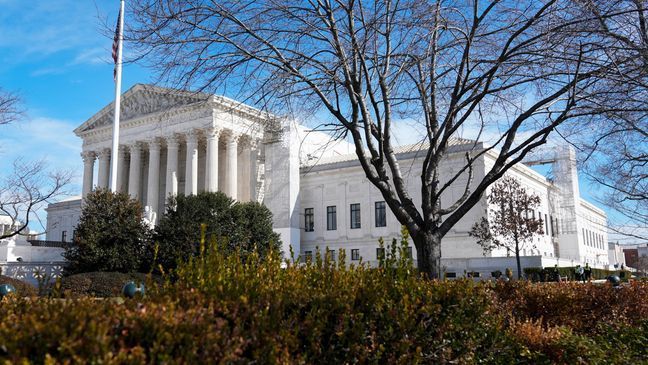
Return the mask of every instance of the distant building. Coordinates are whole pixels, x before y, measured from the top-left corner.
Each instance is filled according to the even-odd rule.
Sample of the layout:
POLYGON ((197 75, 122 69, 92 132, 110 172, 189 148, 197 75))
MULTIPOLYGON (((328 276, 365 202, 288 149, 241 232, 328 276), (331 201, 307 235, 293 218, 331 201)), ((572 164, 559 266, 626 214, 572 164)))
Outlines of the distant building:
POLYGON ((641 257, 648 257, 648 243, 641 243, 643 244, 628 245, 624 246, 623 251, 625 258, 626 265, 633 268, 639 268, 639 261, 641 257))
MULTIPOLYGON (((377 243, 380 236, 388 240, 399 236, 401 227, 375 187, 368 182, 354 152, 354 146, 344 141, 332 141, 327 134, 311 131, 294 121, 280 120, 241 103, 219 96, 197 94, 145 85, 137 85, 123 94, 120 145, 118 156, 111 156, 112 104, 105 107, 74 131, 83 141, 83 197, 95 187, 107 188, 111 158, 119 158, 118 189, 128 193, 157 215, 164 213, 165 198, 174 194, 194 194, 201 191, 222 191, 238 200, 263 202, 273 212, 275 229, 281 236, 286 254, 291 244, 295 253, 304 258, 329 248, 339 260, 339 250, 345 249, 347 261, 376 263, 381 252, 377 243)), ((574 150, 569 148, 557 149, 553 161, 554 180, 550 180, 523 164, 516 165, 508 173, 541 198, 540 207, 532 213, 545 221, 544 233, 522 252, 524 266, 568 266, 587 263, 595 267, 608 267, 607 217, 601 209, 581 199, 574 150)), ((442 242, 443 263, 447 272, 459 275, 464 270, 484 273, 516 266, 511 254, 502 249, 493 251, 484 256, 482 250, 468 234, 473 223, 486 214, 488 204, 486 196, 455 226, 442 242)), ((81 199, 51 204, 48 208, 48 240, 71 240, 81 210, 81 199)), ((402 166, 408 166, 406 180, 414 199, 420 202, 420 168, 425 145, 399 146, 397 153, 402 166)), ((456 139, 440 171, 455 172, 462 166, 465 152, 475 141, 456 139)), ((479 181, 498 155, 490 150, 475 163, 474 180, 479 181)), ((462 187, 450 188, 441 199, 445 203, 457 198, 462 187)), ((416 260, 416 249, 411 247, 411 255, 416 260)), ((447 174, 442 174, 441 180, 449 178, 447 174)), ((485 146, 477 144, 477 152, 485 146)))
POLYGON ((608 254, 610 269, 619 269, 626 266, 626 263, 624 251, 624 246, 616 242, 608 242, 608 254))

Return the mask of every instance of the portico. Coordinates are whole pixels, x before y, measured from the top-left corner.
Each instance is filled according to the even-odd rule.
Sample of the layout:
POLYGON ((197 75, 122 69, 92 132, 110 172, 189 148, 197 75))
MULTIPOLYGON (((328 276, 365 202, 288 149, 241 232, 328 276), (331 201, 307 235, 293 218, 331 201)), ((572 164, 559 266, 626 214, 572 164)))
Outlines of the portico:
POLYGON ((110 176, 110 163, 112 158, 119 158, 117 191, 126 192, 158 215, 162 213, 168 197, 179 193, 189 195, 204 191, 221 191, 239 201, 256 201, 261 152, 258 147, 263 137, 264 126, 260 122, 260 111, 225 98, 159 88, 146 85, 136 85, 124 94, 119 152, 114 157, 110 149, 112 127, 110 123, 112 117, 109 105, 81 126, 74 132, 84 140, 82 156, 84 162, 83 197, 95 188, 107 188, 110 176))

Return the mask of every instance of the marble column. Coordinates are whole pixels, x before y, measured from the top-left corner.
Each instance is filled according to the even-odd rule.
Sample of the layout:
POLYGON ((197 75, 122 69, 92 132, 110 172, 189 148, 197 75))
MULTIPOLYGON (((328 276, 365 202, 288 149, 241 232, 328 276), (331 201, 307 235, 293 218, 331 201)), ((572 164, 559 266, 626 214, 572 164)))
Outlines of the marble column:
POLYGON ((249 161, 250 165, 249 169, 250 173, 249 186, 249 201, 257 201, 258 165, 259 147, 258 140, 252 139, 250 143, 250 152, 249 161))
POLYGON ((98 188, 105 189, 109 188, 110 166, 110 158, 111 156, 110 149, 107 148, 100 151, 98 156, 99 164, 98 179, 97 184, 98 188))
POLYGON ((130 154, 129 179, 128 177, 128 192, 132 199, 138 199, 140 189, 141 179, 140 180, 141 172, 141 147, 139 143, 132 144, 134 145, 129 146, 130 154))
POLYGON ((198 141, 196 131, 192 131, 186 134, 186 160, 185 183, 185 195, 196 195, 198 192, 198 141))
POLYGON ((174 136, 166 137, 167 151, 167 159, 166 180, 166 184, 165 199, 167 199, 170 195, 175 196, 177 195, 177 187, 178 159, 179 143, 178 138, 174 136))
POLYGON ((128 175, 127 163, 128 159, 127 158, 127 151, 125 146, 119 146, 118 155, 118 163, 117 182, 116 186, 118 192, 124 192, 127 188, 126 183, 128 178, 127 173, 128 175))
POLYGON ((148 142, 149 150, 149 159, 148 178, 147 195, 146 204, 152 212, 156 213, 158 212, 159 190, 159 178, 160 156, 160 144, 156 140, 148 142))
POLYGON ((233 199, 237 200, 238 196, 237 192, 238 188, 238 141, 241 135, 230 132, 227 136, 226 152, 227 166, 227 187, 226 194, 230 196, 233 199))
POLYGON ((219 185, 218 187, 219 151, 219 140, 221 129, 217 128, 212 128, 206 131, 206 139, 207 143, 206 152, 206 170, 205 178, 206 176, 205 191, 212 192, 218 191, 219 185))
POLYGON ((239 139, 239 146, 238 171, 237 169, 239 186, 238 184, 237 194, 239 201, 250 201, 250 188, 251 162, 251 150, 252 146, 250 137, 246 136, 239 139))
POLYGON ((83 182, 82 193, 82 198, 86 197, 88 193, 92 191, 93 185, 94 164, 96 157, 95 153, 92 151, 86 151, 81 154, 84 164, 83 182))

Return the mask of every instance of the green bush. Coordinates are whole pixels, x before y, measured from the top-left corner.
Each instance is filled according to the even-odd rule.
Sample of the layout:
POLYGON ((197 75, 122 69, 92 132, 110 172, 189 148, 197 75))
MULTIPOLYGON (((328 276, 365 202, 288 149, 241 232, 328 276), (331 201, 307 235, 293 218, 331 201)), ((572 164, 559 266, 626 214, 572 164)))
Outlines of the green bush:
POLYGON ((86 195, 80 220, 75 232, 75 245, 66 249, 64 255, 67 260, 65 275, 87 272, 103 271, 110 272, 135 272, 141 270, 145 263, 146 253, 146 245, 150 238, 150 233, 148 228, 142 220, 142 208, 138 201, 131 199, 127 193, 113 193, 107 190, 100 189, 86 195))
POLYGON ((120 296, 122 288, 127 282, 132 281, 145 283, 147 280, 147 275, 140 273, 99 272, 91 272, 76 274, 62 278, 60 289, 63 295, 73 297, 83 296, 98 297, 111 297, 120 296))
POLYGON ((381 268, 335 263, 318 253, 308 264, 288 264, 284 269, 277 251, 270 251, 265 258, 253 252, 243 260, 239 253, 225 253, 226 243, 201 239, 198 246, 198 254, 179 264, 173 280, 151 289, 147 298, 120 302, 83 298, 61 300, 6 298, 0 307, 0 334, 0 362, 61 363, 67 361, 78 363, 286 363, 307 364, 367 363, 444 364, 646 364, 647 304, 648 283, 635 282, 620 289, 605 285, 559 283, 537 284, 526 282, 497 283, 466 280, 437 281, 421 278, 402 255, 387 254, 381 268))
POLYGON ((38 290, 33 286, 25 282, 15 279, 2 275, 0 275, 0 285, 5 284, 9 284, 13 286, 16 290, 19 296, 23 296, 30 297, 38 295, 38 290))
POLYGON ((261 256, 265 256, 270 250, 278 250, 281 244, 279 237, 272 229, 272 214, 265 206, 254 202, 236 202, 221 192, 202 192, 196 195, 170 197, 165 214, 160 219, 155 231, 153 240, 155 244, 148 256, 152 258, 148 261, 161 265, 165 271, 174 268, 179 260, 186 260, 198 254, 199 242, 202 229, 207 237, 217 237, 220 241, 227 237, 227 244, 222 247, 228 254, 239 253, 243 258, 256 249, 261 256))

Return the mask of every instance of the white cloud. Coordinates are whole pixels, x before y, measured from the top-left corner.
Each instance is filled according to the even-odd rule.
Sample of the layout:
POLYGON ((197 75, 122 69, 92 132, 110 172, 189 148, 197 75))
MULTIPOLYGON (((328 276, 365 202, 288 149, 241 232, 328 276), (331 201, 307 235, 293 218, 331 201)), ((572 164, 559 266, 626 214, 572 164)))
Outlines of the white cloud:
MULTIPOLYGON (((52 169, 73 170, 76 176, 73 183, 77 186, 80 182, 80 173, 82 166, 79 155, 81 151, 81 140, 72 133, 76 123, 43 117, 38 117, 30 120, 3 127, 0 137, 0 171, 9 171, 12 163, 18 158, 26 158, 30 160, 39 160, 44 159, 52 169)), ((0 177, 4 174, 0 172, 0 177)))

